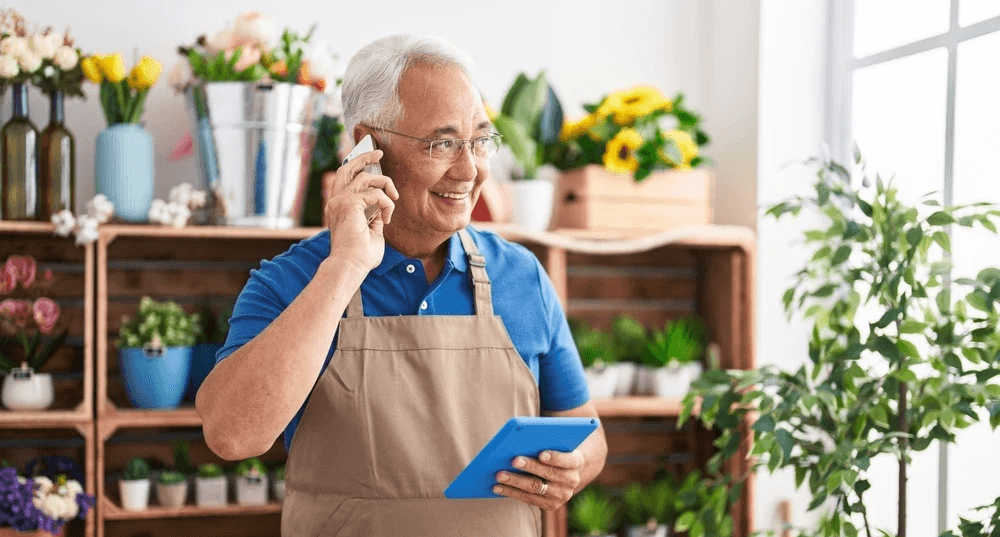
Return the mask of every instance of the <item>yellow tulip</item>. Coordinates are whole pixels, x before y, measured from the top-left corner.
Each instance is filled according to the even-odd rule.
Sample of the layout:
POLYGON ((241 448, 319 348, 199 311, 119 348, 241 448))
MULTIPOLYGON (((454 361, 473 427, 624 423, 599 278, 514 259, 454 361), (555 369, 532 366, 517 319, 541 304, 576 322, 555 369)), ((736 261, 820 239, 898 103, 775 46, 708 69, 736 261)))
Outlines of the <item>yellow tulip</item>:
POLYGON ((128 83, 133 89, 142 90, 149 89, 157 80, 162 70, 161 64, 151 57, 144 56, 136 66, 132 70, 129 76, 128 83))
POLYGON ((117 53, 115 54, 97 57, 97 63, 104 78, 113 83, 120 83, 125 77, 125 67, 121 55, 117 53))
POLYGON ((90 56, 82 59, 80 64, 83 74, 92 82, 99 85, 103 80, 97 61, 98 57, 94 56, 90 56))

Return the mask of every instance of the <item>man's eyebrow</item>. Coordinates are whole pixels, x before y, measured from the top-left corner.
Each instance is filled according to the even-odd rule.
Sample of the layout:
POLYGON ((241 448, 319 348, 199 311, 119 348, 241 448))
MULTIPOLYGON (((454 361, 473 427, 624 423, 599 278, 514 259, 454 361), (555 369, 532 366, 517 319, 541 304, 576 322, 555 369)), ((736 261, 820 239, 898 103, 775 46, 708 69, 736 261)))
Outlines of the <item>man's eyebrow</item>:
MULTIPOLYGON (((437 129, 430 134, 430 138, 435 139, 446 135, 455 136, 458 134, 458 128, 452 125, 448 125, 437 129)), ((491 122, 487 120, 479 123, 475 130, 477 131, 486 129, 491 126, 491 122)))

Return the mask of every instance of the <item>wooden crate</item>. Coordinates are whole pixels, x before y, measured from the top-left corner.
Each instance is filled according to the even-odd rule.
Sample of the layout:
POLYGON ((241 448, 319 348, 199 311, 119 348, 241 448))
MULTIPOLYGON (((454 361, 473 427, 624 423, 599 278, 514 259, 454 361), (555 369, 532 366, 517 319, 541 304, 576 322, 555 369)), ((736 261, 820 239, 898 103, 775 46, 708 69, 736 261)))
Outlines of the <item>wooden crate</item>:
MULTIPOLYGON (((83 485, 86 493, 97 497, 97 474, 95 470, 95 430, 93 421, 61 421, 49 419, 41 421, 8 422, 0 425, 0 459, 6 459, 18 469, 19 474, 23 473, 27 462, 48 455, 55 455, 69 457, 76 461, 83 472, 85 481, 83 485)), ((67 537, 95 537, 98 514, 96 509, 92 509, 84 520, 76 520, 66 523, 63 535, 67 537)))
POLYGON ((61 315, 55 330, 69 329, 65 345, 42 367, 41 372, 51 373, 54 381, 55 397, 53 405, 47 410, 38 412, 10 411, 0 407, 0 429, 13 422, 43 423, 48 422, 85 421, 93 419, 94 361, 93 355, 94 267, 94 249, 92 244, 84 247, 77 246, 72 238, 62 238, 54 235, 54 226, 46 223, 0 221, 0 264, 11 255, 31 255, 39 263, 36 281, 40 281, 44 272, 51 269, 53 276, 52 287, 45 295, 59 303, 61 315))
POLYGON ((596 164, 562 173, 556 184, 551 229, 583 229, 612 231, 626 237, 659 232, 690 225, 706 225, 712 222, 712 179, 710 173, 703 169, 683 171, 661 171, 653 173, 641 182, 636 182, 631 175, 615 174, 596 164))

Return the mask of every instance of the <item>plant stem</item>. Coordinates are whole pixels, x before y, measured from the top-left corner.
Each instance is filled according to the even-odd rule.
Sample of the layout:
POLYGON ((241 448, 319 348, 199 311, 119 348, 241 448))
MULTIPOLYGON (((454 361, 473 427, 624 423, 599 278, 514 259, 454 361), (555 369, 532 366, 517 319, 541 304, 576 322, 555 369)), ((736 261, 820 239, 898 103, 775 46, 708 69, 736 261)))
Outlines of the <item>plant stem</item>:
MULTIPOLYGON (((898 524, 897 537, 906 537, 906 509, 907 499, 906 495, 907 465, 906 461, 907 439, 904 437, 899 438, 900 446, 898 494, 898 524)), ((900 383, 899 400, 899 413, 897 421, 897 427, 898 431, 905 434, 908 430, 906 417, 907 405, 907 383, 900 383)))
POLYGON ((872 533, 871 532, 870 526, 867 515, 867 508, 865 507, 862 512, 864 522, 867 536, 871 537, 872 533))

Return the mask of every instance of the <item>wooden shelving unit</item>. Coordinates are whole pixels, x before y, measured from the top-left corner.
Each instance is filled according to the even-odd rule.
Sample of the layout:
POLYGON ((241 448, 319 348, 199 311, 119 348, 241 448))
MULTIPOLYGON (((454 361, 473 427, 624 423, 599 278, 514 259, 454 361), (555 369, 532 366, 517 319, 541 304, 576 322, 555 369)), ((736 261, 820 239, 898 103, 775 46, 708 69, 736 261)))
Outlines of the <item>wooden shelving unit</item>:
MULTIPOLYGON (((169 463, 170 446, 162 439, 165 431, 198 433, 201 421, 190 401, 177 410, 159 411, 133 409, 125 397, 113 342, 123 315, 133 313, 142 295, 174 300, 191 309, 206 297, 215 310, 234 300, 254 267, 324 228, 299 228, 286 230, 201 226, 180 229, 138 225, 106 225, 95 246, 75 249, 86 275, 80 283, 89 299, 81 308, 82 337, 91 344, 86 376, 92 387, 83 405, 40 415, 22 414, 22 427, 44 427, 79 413, 91 416, 92 464, 88 464, 88 482, 99 496, 96 520, 96 536, 123 537, 141 532, 153 535, 276 535, 280 522, 280 505, 202 509, 190 504, 176 510, 151 505, 147 512, 126 512, 119 507, 116 490, 107 490, 105 476, 114 476, 130 456, 142 456, 169 463)), ((476 225, 529 248, 543 263, 568 315, 605 328, 617 314, 628 313, 651 328, 683 314, 696 314, 704 319, 720 351, 721 366, 728 368, 753 369, 753 281, 755 237, 747 228, 724 226, 690 226, 651 236, 631 237, 577 230, 531 232, 512 225, 476 225)), ((682 472, 699 467, 711 456, 713 433, 688 423, 682 430, 676 427, 681 401, 639 396, 594 401, 608 434, 609 459, 598 481, 611 487, 649 478, 663 464, 682 472)), ((23 253, 50 239, 52 225, 2 222, 0 236, 14 241, 9 253, 23 253)), ((752 480, 734 510, 737 537, 747 537, 752 527, 752 480)), ((545 517, 545 537, 565 537, 567 532, 565 511, 545 517)), ((203 444, 192 447, 192 460, 196 463, 217 461, 203 444)), ((285 456, 280 439, 266 456, 274 463, 285 456)), ((746 468, 744 457, 736 457, 727 470, 741 474, 746 468)), ((7 426, 0 415, 0 429, 7 426)))

